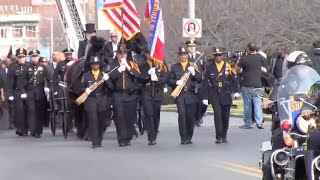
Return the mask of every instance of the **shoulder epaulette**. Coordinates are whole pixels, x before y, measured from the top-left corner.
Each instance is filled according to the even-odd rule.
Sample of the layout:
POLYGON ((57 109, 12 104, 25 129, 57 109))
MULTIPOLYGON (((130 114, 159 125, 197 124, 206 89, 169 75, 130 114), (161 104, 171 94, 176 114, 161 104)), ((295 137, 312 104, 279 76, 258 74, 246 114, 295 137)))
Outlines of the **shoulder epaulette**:
POLYGON ((137 64, 132 61, 130 61, 130 67, 134 69, 138 72, 141 73, 141 72, 137 64))

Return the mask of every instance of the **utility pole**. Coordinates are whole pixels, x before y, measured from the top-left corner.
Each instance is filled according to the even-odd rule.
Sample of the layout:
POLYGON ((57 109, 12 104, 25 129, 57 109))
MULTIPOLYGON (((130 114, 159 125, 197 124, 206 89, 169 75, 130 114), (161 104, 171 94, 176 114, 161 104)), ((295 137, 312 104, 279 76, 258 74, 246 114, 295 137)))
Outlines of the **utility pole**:
MULTIPOLYGON (((189 17, 190 19, 194 19, 195 17, 195 0, 189 0, 189 17)), ((194 40, 194 38, 190 38, 190 40, 194 40)))

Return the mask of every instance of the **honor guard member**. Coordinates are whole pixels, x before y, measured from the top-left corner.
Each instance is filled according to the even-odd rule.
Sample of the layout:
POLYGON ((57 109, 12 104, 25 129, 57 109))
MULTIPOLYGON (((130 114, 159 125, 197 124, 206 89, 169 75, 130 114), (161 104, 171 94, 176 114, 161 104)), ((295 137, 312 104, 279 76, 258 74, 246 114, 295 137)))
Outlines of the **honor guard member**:
POLYGON ((8 100, 12 102, 13 102, 13 109, 15 116, 15 127, 17 128, 16 133, 17 135, 22 136, 27 136, 28 134, 28 126, 26 110, 27 109, 25 101, 27 97, 26 90, 28 83, 28 70, 29 66, 26 63, 27 50, 20 48, 16 50, 16 52, 17 62, 14 63, 10 65, 8 72, 8 96, 9 96, 8 100))
POLYGON ((144 112, 144 120, 146 125, 145 129, 146 129, 148 133, 148 137, 149 145, 155 145, 159 127, 160 119, 160 111, 164 93, 163 89, 166 84, 167 72, 168 74, 167 67, 163 63, 159 63, 152 59, 148 59, 146 63, 141 66, 141 71, 143 79, 143 85, 141 99, 144 112))
POLYGON ((199 100, 198 102, 197 109, 197 113, 196 126, 199 127, 200 127, 202 122, 203 122, 202 118, 204 115, 207 109, 207 106, 202 103, 204 91, 205 91, 203 83, 204 83, 203 78, 204 80, 205 64, 205 57, 201 55, 201 53, 200 52, 196 50, 197 42, 194 40, 189 40, 191 41, 187 41, 186 44, 188 48, 189 61, 192 62, 196 62, 196 64, 199 70, 202 74, 202 82, 199 84, 196 85, 198 86, 197 88, 199 92, 197 94, 199 100))
POLYGON ((128 49, 120 47, 117 52, 117 60, 110 63, 110 70, 118 66, 117 70, 113 71, 110 75, 114 90, 113 98, 113 104, 115 116, 115 123, 116 125, 118 142, 120 147, 130 146, 130 142, 133 136, 134 123, 137 119, 137 110, 136 112, 137 105, 137 101, 138 97, 136 88, 138 84, 138 79, 140 79, 141 73, 137 65, 131 60, 127 58, 128 49))
POLYGON ((110 106, 111 102, 109 97, 111 96, 111 82, 107 80, 109 79, 109 75, 102 72, 102 67, 101 65, 102 61, 102 57, 96 56, 91 56, 89 61, 91 65, 91 71, 86 72, 83 76, 81 84, 82 84, 82 91, 90 95, 88 97, 84 103, 84 109, 86 113, 89 118, 89 135, 91 139, 92 143, 92 148, 101 147, 103 136, 106 126, 105 120, 108 106, 110 106), (95 83, 97 83, 100 81, 106 81, 94 90, 91 90, 89 87, 95 83))
POLYGON ((31 131, 31 136, 36 137, 34 138, 39 138, 42 133, 43 129, 43 125, 46 118, 46 98, 45 91, 48 92, 49 88, 45 86, 46 82, 50 82, 49 78, 48 73, 45 67, 41 66, 39 63, 39 56, 40 52, 37 50, 31 50, 28 55, 31 57, 30 64, 28 70, 28 81, 26 91, 27 96, 26 100, 29 128, 30 133, 31 131))
POLYGON ((180 47, 178 51, 179 57, 179 62, 171 66, 171 71, 168 76, 168 85, 174 89, 178 86, 183 86, 182 90, 175 100, 178 110, 178 117, 179 129, 181 140, 181 144, 192 144, 192 138, 195 124, 197 115, 197 109, 196 109, 198 101, 197 94, 196 95, 197 89, 197 84, 201 83, 201 78, 202 76, 200 71, 198 70, 196 65, 192 62, 188 62, 188 53, 184 47, 180 47), (185 75, 190 73, 189 77, 184 79, 181 77, 185 77, 185 75))
MULTIPOLYGON (((54 85, 53 86, 55 90, 55 92, 61 92, 60 89, 59 85, 58 85, 60 81, 65 82, 65 77, 67 70, 68 63, 71 62, 72 58, 72 54, 74 51, 73 49, 69 48, 68 48, 64 50, 63 51, 65 58, 65 60, 58 62, 54 73, 54 77, 53 81, 54 85)), ((70 133, 74 132, 73 131, 72 124, 72 119, 73 118, 69 117, 68 124, 68 128, 70 133)))
POLYGON ((225 55, 220 48, 214 48, 213 52, 214 58, 209 60, 206 68, 205 78, 207 89, 205 95, 205 99, 203 100, 203 104, 208 105, 208 103, 212 105, 214 112, 214 118, 216 137, 216 143, 218 144, 227 142, 227 132, 229 125, 229 120, 230 110, 232 103, 232 92, 238 87, 234 87, 235 83, 235 76, 236 74, 234 69, 228 63, 224 61, 225 55))

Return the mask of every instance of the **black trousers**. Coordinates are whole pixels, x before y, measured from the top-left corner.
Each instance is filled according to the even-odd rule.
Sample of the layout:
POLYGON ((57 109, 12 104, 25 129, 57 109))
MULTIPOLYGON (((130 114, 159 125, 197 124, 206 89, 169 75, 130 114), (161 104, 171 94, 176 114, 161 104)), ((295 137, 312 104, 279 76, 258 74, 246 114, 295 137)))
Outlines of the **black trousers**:
POLYGON ((214 120, 216 136, 216 139, 226 139, 227 137, 227 133, 229 126, 229 121, 230 111, 231 105, 224 105, 220 103, 218 98, 213 102, 212 106, 214 111, 214 120))
POLYGON ((15 98, 13 102, 12 102, 14 106, 13 107, 14 112, 15 116, 15 126, 17 130, 17 132, 23 133, 27 133, 28 131, 28 124, 26 114, 26 105, 25 100, 24 100, 20 98, 20 94, 18 94, 15 98))
POLYGON ((39 119, 36 114, 36 105, 37 107, 35 99, 31 97, 27 97, 25 101, 26 102, 26 106, 27 112, 26 111, 27 117, 27 121, 29 130, 31 133, 40 134, 40 129, 43 129, 41 128, 43 127, 39 128, 40 124, 43 125, 39 119))
MULTIPOLYGON (((85 111, 84 106, 83 104, 79 106, 77 106, 74 102, 73 104, 69 104, 71 105, 72 117, 74 118, 75 126, 77 130, 77 135, 79 138, 83 138, 88 132, 88 126, 89 128, 88 122, 89 124, 88 119, 88 113, 84 113, 85 111)), ((72 128, 72 120, 70 125, 70 121, 68 125, 69 127, 71 126, 72 128)))
MULTIPOLYGON (((137 105, 137 101, 136 99, 131 101, 125 101, 120 97, 123 95, 118 95, 116 99, 115 97, 114 104, 115 122, 116 126, 118 143, 129 143, 131 140, 133 136, 134 122, 136 122, 137 118, 137 109, 136 111, 137 105)), ((124 93, 123 96, 125 96, 124 93)))
POLYGON ((143 109, 144 111, 144 120, 148 134, 148 139, 149 141, 156 140, 158 132, 160 120, 161 101, 154 101, 150 99, 149 98, 146 94, 142 98, 143 109))
POLYGON ((37 100, 35 101, 36 111, 35 109, 36 117, 36 133, 38 134, 42 134, 43 130, 43 127, 47 120, 47 104, 46 97, 45 99, 37 100))
POLYGON ((197 122, 200 122, 202 119, 207 109, 207 105, 204 105, 202 101, 202 100, 201 98, 197 104, 197 122))
MULTIPOLYGON (((177 100, 178 116, 179 130, 181 141, 188 141, 192 139, 195 125, 196 120, 197 116, 196 107, 197 109, 197 102, 193 103, 190 103, 186 104, 185 102, 185 98, 183 97, 178 97, 177 100)), ((184 95, 179 95, 182 96, 184 95)))

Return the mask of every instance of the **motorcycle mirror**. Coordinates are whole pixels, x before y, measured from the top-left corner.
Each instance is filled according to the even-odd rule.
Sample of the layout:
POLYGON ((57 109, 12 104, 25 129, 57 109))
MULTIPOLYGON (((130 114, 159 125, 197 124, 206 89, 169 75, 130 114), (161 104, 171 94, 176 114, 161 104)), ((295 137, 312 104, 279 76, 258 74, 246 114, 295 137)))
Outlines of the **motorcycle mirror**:
POLYGON ((306 100, 308 96, 308 93, 304 92, 295 92, 294 95, 294 99, 295 101, 299 101, 306 100))

